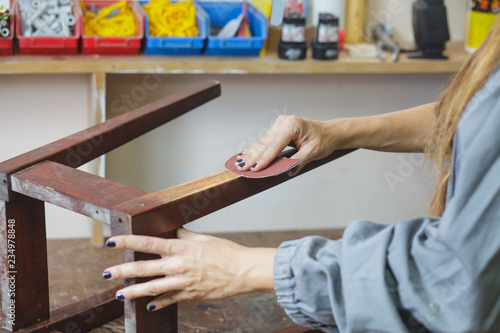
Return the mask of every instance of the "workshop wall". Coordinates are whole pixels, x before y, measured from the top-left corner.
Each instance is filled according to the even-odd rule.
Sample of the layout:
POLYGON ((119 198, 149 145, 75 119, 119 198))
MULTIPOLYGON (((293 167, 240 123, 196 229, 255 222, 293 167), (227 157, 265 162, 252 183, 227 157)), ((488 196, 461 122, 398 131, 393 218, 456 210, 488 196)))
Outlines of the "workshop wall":
MULTIPOLYGON (((0 152, 0 160, 2 161, 56 140, 88 127, 89 96, 87 75, 0 75, 0 112, 1 116, 0 127, 0 141, 2 145, 0 152)), ((88 218, 52 205, 46 204, 47 218, 47 234, 49 238, 75 238, 86 237, 90 235, 88 218)), ((84 165, 79 169, 88 170, 88 166, 84 165)))

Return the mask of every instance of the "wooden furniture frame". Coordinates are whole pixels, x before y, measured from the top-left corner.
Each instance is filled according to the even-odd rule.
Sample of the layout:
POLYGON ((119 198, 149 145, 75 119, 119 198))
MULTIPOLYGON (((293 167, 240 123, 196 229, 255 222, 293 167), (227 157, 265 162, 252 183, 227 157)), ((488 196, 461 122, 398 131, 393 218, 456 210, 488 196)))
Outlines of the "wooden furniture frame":
MULTIPOLYGON (((110 224, 113 235, 132 234, 165 237, 175 237, 175 230, 182 225, 284 182, 290 178, 286 175, 256 180, 245 179, 225 171, 154 193, 148 193, 80 170, 76 168, 187 112, 220 95, 220 86, 218 82, 208 81, 168 97, 1 163, 0 169, 0 255, 2 266, 0 274, 2 325, 0 332, 83 332, 99 326, 125 313, 125 330, 129 333, 177 332, 177 306, 173 305, 160 311, 148 312, 145 305, 151 300, 147 298, 125 301, 125 305, 115 299, 116 288, 50 312, 49 295, 44 201, 110 224)), ((325 159, 308 164, 301 174, 351 152, 346 150, 336 152, 325 159)), ((153 255, 124 251, 124 262, 153 259, 153 255)), ((281 332, 312 332, 308 328, 292 327, 281 332)), ((147 279, 130 279, 124 285, 142 282, 147 279)))

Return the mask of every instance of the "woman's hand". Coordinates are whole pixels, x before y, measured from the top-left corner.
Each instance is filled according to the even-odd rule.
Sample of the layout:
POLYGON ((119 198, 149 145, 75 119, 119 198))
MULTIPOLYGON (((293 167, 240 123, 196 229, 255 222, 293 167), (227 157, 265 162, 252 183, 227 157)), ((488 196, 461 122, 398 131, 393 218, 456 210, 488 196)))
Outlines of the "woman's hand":
POLYGON ((132 299, 145 296, 160 296, 148 304, 148 310, 160 309, 177 302, 190 299, 219 299, 240 294, 257 291, 274 292, 273 277, 273 265, 276 249, 260 248, 248 248, 227 240, 195 233, 181 228, 177 232, 178 239, 165 239, 142 236, 117 236, 109 239, 106 245, 116 249, 158 254, 162 257, 156 260, 142 261, 123 264, 108 268, 104 271, 103 276, 110 280, 129 278, 164 276, 145 283, 133 285, 120 290, 115 294, 118 299, 132 299))
POLYGON ((335 136, 332 133, 331 126, 335 121, 324 122, 311 120, 294 116, 287 116, 281 115, 276 120, 272 127, 256 142, 249 148, 244 151, 236 164, 239 170, 244 170, 259 171, 266 168, 291 142, 297 147, 298 152, 290 158, 303 160, 295 170, 288 172, 289 176, 297 173, 308 163, 314 160, 323 158, 331 154, 336 148, 335 136))

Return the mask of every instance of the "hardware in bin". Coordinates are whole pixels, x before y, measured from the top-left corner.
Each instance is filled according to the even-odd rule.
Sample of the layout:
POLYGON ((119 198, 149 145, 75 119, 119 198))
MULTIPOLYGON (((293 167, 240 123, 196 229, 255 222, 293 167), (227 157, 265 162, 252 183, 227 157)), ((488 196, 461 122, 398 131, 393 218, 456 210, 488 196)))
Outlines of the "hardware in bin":
POLYGON ((18 0, 14 6, 16 30, 16 35, 18 42, 19 54, 40 55, 74 55, 78 53, 78 45, 81 32, 80 28, 81 18, 81 12, 76 1, 72 0, 62 0, 56 1, 42 0, 36 1, 22 0, 18 0))
POLYGON ((82 46, 81 53, 86 54, 115 55, 134 55, 139 53, 143 36, 144 26, 144 15, 139 5, 134 1, 107 1, 103 0, 93 1, 88 1, 82 0, 80 3, 85 13, 82 22, 82 46))
POLYGON ((5 6, 0 6, 0 55, 13 55, 13 38, 15 31, 15 22, 13 11, 5 6))
MULTIPOLYGON (((207 41, 207 45, 205 51, 205 55, 232 56, 258 56, 264 45, 264 42, 267 38, 267 18, 258 10, 248 2, 246 16, 247 16, 251 37, 234 37, 224 38, 218 37, 214 34, 210 33, 207 41)), ((237 19, 242 12, 243 6, 242 2, 226 2, 204 1, 198 1, 197 4, 201 6, 209 16, 211 29, 217 30, 225 26, 230 20, 237 19)))
MULTIPOLYGON (((147 13, 144 13, 145 19, 145 30, 144 53, 147 55, 200 55, 204 47, 205 41, 207 37, 209 29, 208 14, 196 3, 192 3, 196 11, 196 25, 198 32, 196 36, 153 36, 150 32, 150 21, 147 13)), ((149 1, 139 1, 144 10, 145 5, 149 4, 149 1)), ((171 1, 172 4, 176 4, 178 1, 171 1)))

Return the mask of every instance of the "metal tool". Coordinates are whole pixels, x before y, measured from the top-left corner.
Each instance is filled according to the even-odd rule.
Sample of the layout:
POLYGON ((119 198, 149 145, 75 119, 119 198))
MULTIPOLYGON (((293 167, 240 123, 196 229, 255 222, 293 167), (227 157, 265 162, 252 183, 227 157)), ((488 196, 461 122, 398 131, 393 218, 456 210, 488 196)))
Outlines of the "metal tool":
POLYGON ((394 32, 392 26, 389 24, 377 24, 373 30, 373 37, 376 42, 377 48, 378 57, 385 61, 386 56, 384 51, 388 51, 392 52, 392 60, 397 61, 399 56, 400 50, 399 46, 393 39, 394 32))

